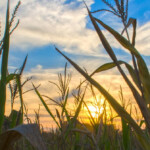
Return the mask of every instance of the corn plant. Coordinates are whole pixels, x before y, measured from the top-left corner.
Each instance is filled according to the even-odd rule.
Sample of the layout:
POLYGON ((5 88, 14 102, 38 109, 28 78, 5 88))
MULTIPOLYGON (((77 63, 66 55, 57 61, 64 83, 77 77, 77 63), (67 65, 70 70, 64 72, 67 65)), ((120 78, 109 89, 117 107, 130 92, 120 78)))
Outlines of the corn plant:
POLYGON ((9 19, 9 7, 10 1, 8 0, 7 3, 6 19, 4 36, 0 42, 0 56, 2 59, 1 69, 0 84, 0 149, 5 150, 13 149, 13 144, 17 141, 22 137, 25 137, 29 142, 32 145, 36 148, 40 150, 42 150, 40 149, 46 150, 46 147, 41 137, 41 136, 38 125, 36 124, 22 125, 18 125, 23 123, 23 114, 24 110, 23 109, 24 105, 23 100, 23 95, 22 88, 26 81, 22 84, 21 81, 21 76, 25 67, 27 59, 27 56, 25 59, 22 66, 21 67, 17 72, 9 74, 8 69, 9 48, 10 42, 10 36, 17 27, 19 23, 19 20, 16 25, 12 28, 12 26, 15 16, 20 4, 20 0, 14 10, 11 19, 9 19), (10 88, 12 104, 12 109, 10 114, 8 118, 5 115, 6 99, 7 91, 7 86, 9 84, 10 88), (13 109, 14 100, 16 96, 17 92, 20 99, 20 104, 21 104, 19 112, 13 109), (11 83, 11 82, 14 82, 13 87, 11 83), (3 131, 3 127, 5 128, 3 131))
MULTIPOLYGON (((123 21, 124 28, 121 34, 109 26, 105 24, 102 20, 95 18, 89 10, 85 3, 90 19, 96 31, 103 46, 108 54, 112 60, 112 62, 102 65, 98 68, 90 75, 89 75, 74 62, 65 55, 57 48, 54 48, 63 56, 73 65, 75 69, 79 71, 86 79, 88 81, 94 86, 95 86, 102 95, 106 98, 109 103, 122 119, 130 125, 134 131, 138 140, 139 140, 144 149, 148 150, 149 148, 150 150, 150 141, 149 137, 150 131, 150 113, 149 109, 150 99, 150 77, 148 69, 146 64, 144 60, 139 52, 135 47, 136 29, 136 19, 132 18, 128 19, 128 0, 124 0, 118 1, 120 0, 114 0, 116 5, 116 7, 112 6, 108 1, 104 0, 102 1, 107 4, 109 6, 110 10, 105 10, 112 13, 121 18, 122 23, 123 21), (132 117, 118 102, 111 94, 104 89, 102 85, 96 81, 92 77, 95 73, 99 73, 99 72, 114 68, 115 66, 118 70, 127 84, 131 91, 140 110, 145 122, 148 133, 146 135, 145 133, 135 121, 132 117), (108 41, 103 34, 100 25, 113 35, 116 40, 127 50, 131 53, 133 64, 133 66, 132 66, 126 62, 121 60, 118 60, 114 52, 114 51, 108 41), (133 27, 133 30, 132 41, 129 40, 129 37, 127 29, 132 23, 133 27), (128 71, 132 79, 132 81, 131 82, 122 68, 121 65, 124 64, 128 71), (127 36, 127 38, 123 35, 124 31, 126 32, 127 36), (134 82, 135 84, 132 83, 134 82)), ((95 12, 102 11, 103 10, 99 10, 95 12)))
MULTIPOLYGON (((4 36, 2 40, 1 41, 0 54, 2 54, 1 74, 0 87, 0 117, 1 115, 0 124, 0 132, 2 132, 2 127, 4 120, 5 107, 6 99, 6 87, 7 85, 10 81, 15 79, 19 88, 19 92, 21 101, 21 103, 23 103, 22 96, 22 92, 20 88, 20 75, 18 74, 9 74, 8 69, 8 62, 9 52, 10 38, 10 34, 15 30, 18 25, 19 22, 17 23, 13 29, 11 29, 12 24, 17 11, 20 4, 20 0, 18 3, 12 15, 12 17, 9 21, 9 2, 8 0, 7 6, 6 19, 4 36)), ((25 63, 24 64, 25 66, 25 63)))
POLYGON ((79 102, 77 108, 73 117, 73 119, 66 108, 67 103, 69 94, 69 83, 71 79, 71 74, 67 74, 67 64, 66 62, 64 73, 64 78, 63 76, 60 72, 58 75, 58 78, 59 84, 57 84, 53 82, 49 81, 51 83, 57 87, 59 91, 59 100, 52 99, 51 97, 43 95, 41 95, 37 89, 33 84, 34 89, 37 95, 41 101, 46 110, 52 118, 57 125, 60 131, 63 131, 63 129, 62 125, 66 118, 68 123, 69 122, 70 127, 67 129, 66 136, 67 136, 74 123, 78 116, 81 109, 81 106, 83 102, 84 95, 84 93, 80 99, 78 99, 79 102), (59 107, 61 109, 61 113, 56 107, 56 118, 55 116, 51 110, 49 109, 48 105, 45 101, 43 97, 48 98, 54 105, 59 107), (58 120, 56 119, 57 117, 58 119, 58 120))

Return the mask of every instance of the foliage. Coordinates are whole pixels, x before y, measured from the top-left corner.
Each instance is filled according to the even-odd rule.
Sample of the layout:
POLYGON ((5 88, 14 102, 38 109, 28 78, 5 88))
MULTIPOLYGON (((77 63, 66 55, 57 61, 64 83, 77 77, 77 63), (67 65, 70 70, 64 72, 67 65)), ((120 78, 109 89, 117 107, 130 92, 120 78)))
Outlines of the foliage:
MULTIPOLYGON (((149 96, 150 82, 149 78, 150 78, 149 72, 146 64, 144 60, 137 49, 135 48, 136 28, 136 19, 131 18, 129 19, 127 18, 128 4, 128 0, 126 0, 126 5, 124 0, 118 1, 120 0, 115 0, 116 7, 114 7, 107 1, 102 1, 104 2, 108 5, 111 10, 108 12, 111 12, 117 16, 120 17, 122 22, 123 22, 124 28, 121 34, 107 25, 102 21, 94 17, 85 4, 86 7, 90 18, 93 25, 106 51, 112 60, 113 62, 108 63, 101 66, 93 72, 90 77, 85 71, 84 71, 74 62, 66 56, 57 48, 54 48, 63 56, 73 65, 75 69, 79 71, 86 79, 88 81, 99 90, 117 113, 122 119, 122 124, 125 130, 126 126, 126 123, 130 125, 134 131, 134 133, 136 137, 140 142, 144 149, 148 150, 150 147, 149 141, 150 141, 149 137, 150 129, 150 118, 149 103, 150 101, 149 96), (104 87, 92 78, 94 74, 104 70, 108 70, 116 66, 118 70, 127 84, 131 91, 135 99, 135 100, 139 107, 145 122, 146 128, 144 129, 148 132, 145 135, 145 133, 132 117, 118 102, 112 95, 103 88, 104 87), (99 25, 100 25, 113 35, 116 40, 126 49, 131 53, 133 63, 133 67, 126 62, 120 61, 119 62, 111 46, 108 41, 105 37, 99 25), (131 82, 128 77, 124 71, 121 66, 121 64, 125 64, 131 76, 132 80, 131 82), (128 27, 132 24, 133 26, 133 31, 132 40, 131 43, 128 34, 128 27), (127 38, 127 39, 122 35, 126 30, 127 38), (134 81, 135 85, 133 83, 134 81), (136 89, 139 88, 139 90, 136 89)), ((125 142, 124 144, 125 148, 127 148, 125 142)))

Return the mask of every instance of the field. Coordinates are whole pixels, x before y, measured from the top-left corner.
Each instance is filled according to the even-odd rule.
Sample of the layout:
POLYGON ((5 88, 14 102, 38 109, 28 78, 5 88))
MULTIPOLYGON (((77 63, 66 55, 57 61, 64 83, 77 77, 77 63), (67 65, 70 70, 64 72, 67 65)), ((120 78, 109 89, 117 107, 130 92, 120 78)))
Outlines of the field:
POLYGON ((59 73, 58 76, 58 83, 48 81, 58 89, 60 100, 43 95, 39 91, 38 86, 36 86, 32 83, 32 88, 41 102, 43 106, 57 127, 48 132, 44 131, 40 122, 39 110, 35 112, 36 119, 34 123, 31 123, 23 97, 23 87, 28 82, 32 82, 32 78, 29 78, 22 82, 22 78, 24 69, 25 68, 28 56, 26 56, 23 63, 20 68, 13 73, 9 73, 8 68, 8 59, 10 47, 10 38, 13 33, 19 24, 19 22, 12 28, 17 11, 20 5, 20 0, 15 8, 11 18, 10 19, 9 4, 9 0, 8 0, 7 7, 5 28, 4 35, 0 43, 1 70, 0 83, 0 149, 5 150, 13 149, 16 150, 30 150, 34 149, 43 150, 143 150, 150 150, 150 77, 148 67, 139 51, 135 48, 136 30, 136 19, 132 18, 128 18, 128 0, 115 0, 115 6, 112 6, 107 0, 101 0, 108 6, 108 10, 100 10, 93 12, 90 11, 85 2, 84 2, 91 22, 105 50, 112 61, 108 63, 101 65, 94 72, 89 75, 86 70, 84 70, 75 62, 68 57, 56 46, 55 50, 63 57, 85 78, 76 88, 77 93, 72 93, 73 100, 73 108, 72 112, 68 107, 70 92, 69 88, 71 79, 71 75, 67 70, 67 63, 66 63, 63 74, 59 73), (118 101, 112 96, 110 92, 94 79, 94 75, 103 71, 115 68, 115 66, 128 86, 129 89, 135 100, 136 105, 134 108, 130 100, 126 101, 123 92, 121 85, 119 93, 120 101, 118 101), (104 35, 101 29, 101 27, 108 31, 118 42, 118 43, 131 54, 132 61, 132 65, 122 60, 118 60, 108 40, 104 35), (123 25, 122 34, 113 29, 110 25, 106 25, 103 21, 94 17, 94 14, 101 11, 106 11, 119 17, 123 25), (11 99, 11 112, 9 116, 5 116, 8 86, 11 99), (14 100, 18 97, 20 100, 20 110, 14 110, 14 100), (56 105, 55 112, 53 112, 45 99, 49 99, 55 107, 56 105), (86 96, 89 91, 91 93, 93 101, 92 102, 86 101, 86 96), (132 34, 130 38, 128 29, 132 24, 132 34), (86 122, 81 116, 86 112, 86 122), (119 129, 116 125, 116 119, 119 123, 119 129), (125 67, 128 72, 128 74, 124 69, 125 67), (97 97, 97 92, 99 93, 99 97, 97 97))

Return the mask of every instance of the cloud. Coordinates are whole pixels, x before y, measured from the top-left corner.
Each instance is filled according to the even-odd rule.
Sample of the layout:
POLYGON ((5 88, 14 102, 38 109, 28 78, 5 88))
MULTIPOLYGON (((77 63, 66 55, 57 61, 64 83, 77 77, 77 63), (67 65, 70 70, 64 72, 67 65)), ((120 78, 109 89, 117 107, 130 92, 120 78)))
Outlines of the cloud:
MULTIPOLYGON (((66 2, 65 0, 57 0, 51 1, 45 0, 41 1, 37 0, 27 0, 22 2, 22 4, 19 9, 19 11, 17 15, 20 20, 20 24, 18 28, 12 36, 12 46, 24 50, 30 50, 36 48, 34 47, 42 46, 50 44, 54 44, 59 45, 66 48, 63 50, 67 51, 76 49, 75 53, 79 53, 79 51, 82 53, 92 53, 98 47, 99 43, 96 33, 92 30, 86 28, 87 18, 87 11, 82 1, 79 0, 77 1, 66 2)), ((91 0, 86 1, 89 7, 95 1, 91 0)), ((17 1, 13 0, 13 4, 17 1)))
POLYGON ((150 41, 149 43, 150 39, 150 34, 149 36, 150 30, 150 22, 145 23, 144 25, 140 26, 138 26, 137 31, 136 46, 140 53, 143 53, 141 54, 148 56, 146 55, 150 55, 150 41))
MULTIPOLYGON (((12 45, 13 49, 18 48, 16 49, 27 51, 33 49, 40 46, 44 46, 50 44, 54 44, 63 47, 63 50, 69 52, 76 54, 91 55, 102 55, 103 48, 101 43, 95 31, 86 27, 87 23, 87 16, 88 16, 86 8, 81 0, 75 1, 70 1, 70 3, 66 3, 69 1, 61 0, 48 1, 46 0, 41 1, 35 0, 27 0, 22 2, 22 3, 17 14, 18 18, 20 18, 20 24, 17 30, 13 34, 11 40, 12 45)), ((86 1, 89 7, 93 4, 93 0, 86 1)), ((14 0, 10 3, 14 6, 17 2, 14 0)), ((13 10, 12 8, 11 6, 11 10, 13 10)))
MULTIPOLYGON (((25 0, 27 1, 22 1, 22 5, 21 5, 17 14, 18 18, 20 18, 20 24, 18 28, 14 33, 11 38, 12 46, 17 49, 27 51, 33 49, 40 46, 44 46, 50 44, 54 44, 62 47, 64 51, 70 52, 75 54, 94 55, 98 55, 103 53, 103 47, 95 31, 87 27, 87 11, 84 5, 81 0, 76 0, 71 1, 65 0, 55 0, 51 1, 45 0, 40 1, 38 0, 25 0)), ((136 46, 140 50, 142 54, 149 54, 148 50, 150 47, 149 42, 149 38, 147 34, 150 29, 150 23, 148 22, 142 26, 138 26, 137 31, 137 38, 136 46)), ((112 27, 116 29, 120 32, 122 28, 121 22, 119 24, 119 19, 113 16, 112 14, 110 18, 110 13, 104 12, 98 17, 108 24, 112 23, 111 24, 112 27)), ((121 45, 107 32, 103 31, 110 44, 113 48, 122 49, 121 45)), ((6 3, 3 2, 0 8, 1 12, 3 12, 3 17, 2 21, 4 24, 4 18, 6 3)), ((16 0, 11 0, 11 13, 13 8, 17 2, 16 0)), ((89 7, 95 2, 92 0, 88 0, 87 3, 89 7)))

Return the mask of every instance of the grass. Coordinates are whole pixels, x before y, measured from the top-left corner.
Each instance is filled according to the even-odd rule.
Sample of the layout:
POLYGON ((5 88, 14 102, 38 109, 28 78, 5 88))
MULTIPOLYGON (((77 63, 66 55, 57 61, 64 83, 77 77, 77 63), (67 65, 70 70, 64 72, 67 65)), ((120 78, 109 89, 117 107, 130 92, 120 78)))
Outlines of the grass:
MULTIPOLYGON (((39 111, 35 111, 36 120, 36 124, 32 124, 28 116, 27 109, 24 104, 23 93, 23 87, 25 83, 29 81, 29 79, 22 83, 21 77, 27 61, 27 55, 21 67, 13 73, 9 73, 8 67, 10 36, 18 26, 19 22, 12 29, 12 25, 16 14, 20 4, 20 0, 15 8, 10 20, 9 7, 9 0, 8 0, 7 5, 5 29, 4 36, 1 41, 0 54, 2 61, 1 67, 0 88, 0 149, 7 150, 11 148, 29 150, 29 149, 50 150, 106 150, 135 150, 150 150, 150 114, 149 110, 150 102, 150 79, 149 71, 145 62, 138 50, 135 48, 136 28, 136 19, 130 18, 128 20, 128 0, 114 0, 115 6, 114 6, 108 2, 110 1, 102 0, 108 7, 108 9, 102 9, 91 12, 89 10, 85 3, 90 20, 93 25, 104 48, 112 60, 111 62, 104 64, 99 67, 90 75, 73 61, 65 55, 57 48, 55 48, 81 75, 85 77, 84 81, 80 83, 76 89, 77 93, 71 95, 74 99, 74 109, 72 112, 68 107, 69 96, 70 94, 69 86, 71 79, 71 75, 67 73, 67 64, 65 65, 64 74, 58 74, 58 84, 50 81, 49 82, 58 88, 59 92, 60 100, 56 100, 46 95, 42 95, 37 87, 33 83, 33 88, 38 98, 40 99, 43 106, 57 126, 56 130, 52 130, 49 132, 44 132, 41 128, 39 111), (120 102, 113 97, 110 92, 106 90, 103 86, 94 79, 94 74, 116 67, 127 84, 134 98, 142 116, 140 122, 136 120, 138 112, 134 118, 133 113, 133 108, 131 103, 125 103, 125 101, 122 88, 120 88, 120 102), (111 45, 105 37, 101 29, 101 26, 113 35, 116 40, 131 54, 133 65, 131 65, 124 61, 118 60, 111 45), (102 11, 106 11, 112 13, 121 19, 124 27, 121 34, 119 33, 101 20, 94 17, 94 14, 102 11), (9 85, 11 97, 11 112, 9 116, 5 116, 7 85, 9 85), (94 100, 95 101, 89 104, 96 109, 104 108, 102 112, 98 111, 95 117, 93 116, 86 98, 86 94, 90 91, 94 100), (95 89, 105 98, 103 104, 100 104, 97 99, 95 89), (57 106, 54 113, 46 102, 46 98, 48 99, 57 106), (14 110, 13 108, 17 96, 20 100, 20 110, 14 110), (84 122, 80 116, 86 109, 88 123, 84 122), (115 118, 120 119, 121 130, 118 130, 115 126, 115 118), (129 37, 128 28, 131 24, 133 27, 133 33, 132 37, 129 37), (122 64, 126 67, 132 80, 130 80, 125 72, 122 68, 122 64), (28 119, 28 124, 24 124, 23 119, 28 119), (124 32, 127 36, 122 36, 124 32)), ((138 108, 134 108, 136 112, 138 108)))

